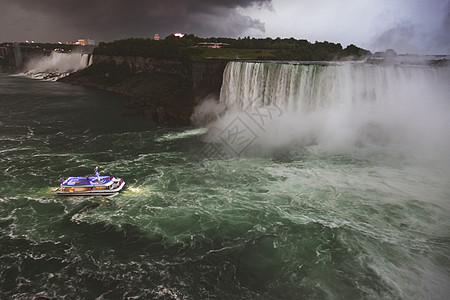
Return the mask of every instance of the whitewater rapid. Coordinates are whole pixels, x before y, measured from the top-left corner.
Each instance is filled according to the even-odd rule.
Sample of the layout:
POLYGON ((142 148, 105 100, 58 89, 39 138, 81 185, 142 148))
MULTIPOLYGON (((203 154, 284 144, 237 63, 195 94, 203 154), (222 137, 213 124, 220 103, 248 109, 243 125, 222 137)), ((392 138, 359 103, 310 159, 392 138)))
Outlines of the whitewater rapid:
POLYGON ((65 53, 53 51, 50 55, 31 59, 25 64, 23 73, 28 76, 37 79, 41 79, 55 81, 70 74, 71 73, 87 67, 92 64, 93 58, 92 54, 81 53, 77 52, 65 53))

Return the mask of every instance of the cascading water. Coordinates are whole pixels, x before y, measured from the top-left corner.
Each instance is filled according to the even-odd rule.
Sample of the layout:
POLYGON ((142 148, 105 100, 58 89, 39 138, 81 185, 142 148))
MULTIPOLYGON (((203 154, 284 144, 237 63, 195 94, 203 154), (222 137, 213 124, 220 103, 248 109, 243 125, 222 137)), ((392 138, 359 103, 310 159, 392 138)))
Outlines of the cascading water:
POLYGON ((23 72, 28 76, 39 79, 56 80, 66 76, 71 73, 89 66, 92 62, 92 55, 83 53, 63 53, 54 51, 48 56, 40 57, 32 59, 24 66, 25 71, 23 72))
POLYGON ((320 65, 301 65, 282 63, 262 63, 230 62, 224 72, 224 79, 220 99, 228 107, 236 106, 243 108, 250 106, 278 105, 296 111, 302 112, 315 110, 321 107, 335 107, 363 105, 368 103, 379 104, 390 102, 407 97, 417 97, 423 96, 423 88, 434 88, 443 79, 449 79, 449 68, 377 66, 353 63, 326 66, 320 65), (418 91, 421 95, 415 95, 418 91))
POLYGON ((297 141, 318 144, 328 149, 347 149, 369 143, 380 145, 393 144, 397 147, 426 147, 445 152, 449 149, 450 141, 448 130, 450 126, 450 102, 448 98, 450 91, 450 68, 437 68, 422 66, 380 66, 357 63, 345 63, 333 65, 304 65, 285 63, 231 62, 226 66, 219 103, 228 109, 213 126, 222 130, 238 115, 258 137, 253 145, 267 146, 292 144, 297 141), (274 106, 279 110, 278 117, 267 118, 263 129, 246 120, 241 111, 263 107, 274 106))

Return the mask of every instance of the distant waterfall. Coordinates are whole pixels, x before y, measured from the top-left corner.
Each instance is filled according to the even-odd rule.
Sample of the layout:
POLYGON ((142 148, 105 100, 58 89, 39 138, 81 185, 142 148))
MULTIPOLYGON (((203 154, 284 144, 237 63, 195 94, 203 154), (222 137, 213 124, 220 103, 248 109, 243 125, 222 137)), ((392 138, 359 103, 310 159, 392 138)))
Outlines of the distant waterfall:
POLYGON ((63 53, 54 51, 49 56, 45 56, 32 59, 25 64, 24 69, 25 69, 24 73, 29 76, 39 79, 54 80, 64 77, 71 73, 84 68, 92 64, 92 54, 74 53, 63 53))
POLYGON ((91 54, 81 54, 81 62, 82 68, 89 66, 92 64, 92 59, 93 55, 91 54))
POLYGON ((19 70, 22 66, 23 64, 22 56, 21 52, 20 45, 19 43, 14 43, 14 54, 16 66, 19 70))

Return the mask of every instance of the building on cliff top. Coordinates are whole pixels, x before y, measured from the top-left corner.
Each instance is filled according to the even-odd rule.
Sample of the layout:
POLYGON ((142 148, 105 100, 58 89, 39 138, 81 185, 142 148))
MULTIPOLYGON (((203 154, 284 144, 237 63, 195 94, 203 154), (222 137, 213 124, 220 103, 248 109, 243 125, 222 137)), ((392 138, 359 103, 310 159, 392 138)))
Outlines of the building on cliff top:
POLYGON ((196 44, 195 48, 196 47, 203 48, 223 48, 228 46, 230 45, 226 43, 210 42, 203 42, 196 44))
POLYGON ((79 45, 84 46, 91 45, 95 45, 95 41, 90 39, 78 39, 77 42, 68 42, 65 44, 70 45, 79 45))

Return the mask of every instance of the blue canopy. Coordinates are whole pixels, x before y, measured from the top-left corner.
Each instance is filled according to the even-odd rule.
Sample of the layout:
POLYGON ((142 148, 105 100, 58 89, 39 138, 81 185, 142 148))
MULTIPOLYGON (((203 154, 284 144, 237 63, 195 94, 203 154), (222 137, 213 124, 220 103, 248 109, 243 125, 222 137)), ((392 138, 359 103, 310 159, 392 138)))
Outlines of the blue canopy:
POLYGON ((65 180, 62 184, 62 185, 67 186, 80 186, 99 185, 104 185, 108 183, 112 180, 112 177, 108 176, 100 176, 98 177, 70 177, 65 180))

